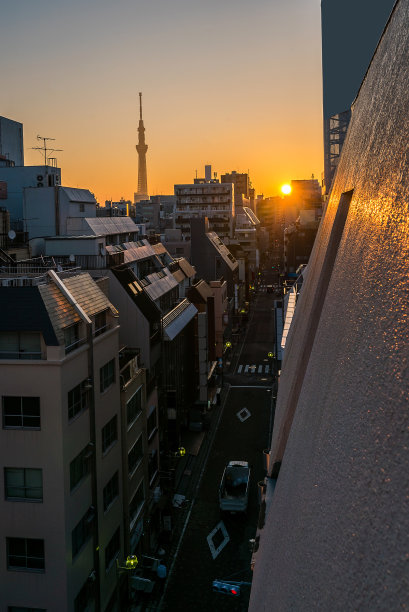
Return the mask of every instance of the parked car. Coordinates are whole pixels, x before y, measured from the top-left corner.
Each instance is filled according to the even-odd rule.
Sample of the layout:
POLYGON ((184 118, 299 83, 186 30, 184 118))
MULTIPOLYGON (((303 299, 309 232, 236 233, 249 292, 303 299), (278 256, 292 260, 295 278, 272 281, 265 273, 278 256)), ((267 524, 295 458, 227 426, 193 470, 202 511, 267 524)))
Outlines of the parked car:
POLYGON ((233 513, 240 512, 246 512, 248 505, 250 474, 250 467, 248 462, 235 460, 228 463, 224 470, 219 489, 219 502, 221 511, 233 513))

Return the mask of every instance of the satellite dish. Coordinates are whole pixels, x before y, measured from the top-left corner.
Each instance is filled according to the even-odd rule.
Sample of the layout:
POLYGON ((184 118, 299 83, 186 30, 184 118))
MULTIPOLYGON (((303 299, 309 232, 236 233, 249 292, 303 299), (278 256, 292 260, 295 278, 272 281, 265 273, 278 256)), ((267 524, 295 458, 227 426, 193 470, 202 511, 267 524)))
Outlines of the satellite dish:
POLYGON ((10 230, 8 233, 8 236, 10 240, 14 240, 16 237, 16 232, 14 230, 10 230))
POLYGON ((69 261, 72 262, 76 261, 75 260, 75 257, 72 253, 69 257, 69 261))
POLYGON ((58 272, 62 272, 63 270, 61 265, 57 265, 57 270, 58 272))
POLYGON ((105 256, 107 252, 105 247, 102 247, 100 253, 101 251, 101 255, 105 256))

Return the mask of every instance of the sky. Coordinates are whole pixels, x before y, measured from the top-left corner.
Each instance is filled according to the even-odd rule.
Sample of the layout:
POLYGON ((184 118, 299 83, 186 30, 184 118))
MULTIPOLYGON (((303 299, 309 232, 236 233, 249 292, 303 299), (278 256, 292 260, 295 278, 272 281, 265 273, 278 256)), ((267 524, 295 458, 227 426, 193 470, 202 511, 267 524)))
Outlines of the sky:
POLYGON ((30 148, 38 146, 37 135, 55 138, 53 145, 62 151, 56 153, 64 185, 90 189, 101 204, 107 199, 132 199, 137 187, 137 139, 139 92, 143 92, 143 116, 146 131, 148 186, 149 194, 173 194, 173 184, 192 182, 196 172, 203 177, 206 163, 219 175, 234 170, 249 173, 257 194, 276 195, 282 183, 295 179, 320 178, 323 168, 320 0, 115 0, 15 0, 2 5, 0 24, 0 115, 24 124, 25 165, 41 165, 42 155, 30 148))

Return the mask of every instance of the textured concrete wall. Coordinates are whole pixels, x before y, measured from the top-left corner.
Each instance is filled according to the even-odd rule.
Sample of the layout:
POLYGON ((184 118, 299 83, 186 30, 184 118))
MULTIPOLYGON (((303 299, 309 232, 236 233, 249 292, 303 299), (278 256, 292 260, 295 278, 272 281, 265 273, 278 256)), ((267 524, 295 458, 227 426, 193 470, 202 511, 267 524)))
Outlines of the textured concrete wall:
POLYGON ((309 269, 288 342, 279 391, 272 451, 278 459, 283 452, 281 471, 260 540, 249 611, 388 611, 409 609, 409 174, 409 0, 399 0, 359 94, 327 210, 311 256, 309 269), (291 420, 291 411, 295 414, 285 448, 282 443, 291 420))

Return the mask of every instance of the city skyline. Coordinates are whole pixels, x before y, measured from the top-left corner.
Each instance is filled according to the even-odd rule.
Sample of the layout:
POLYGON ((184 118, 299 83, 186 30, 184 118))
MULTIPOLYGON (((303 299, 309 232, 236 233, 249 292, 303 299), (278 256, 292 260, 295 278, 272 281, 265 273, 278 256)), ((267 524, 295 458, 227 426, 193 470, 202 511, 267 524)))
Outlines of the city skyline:
POLYGON ((37 146, 37 135, 55 138, 64 185, 91 189, 102 204, 107 199, 132 199, 137 187, 138 92, 143 91, 150 194, 173 193, 173 184, 192 182, 197 169, 199 177, 208 163, 219 175, 234 170, 249 173, 257 194, 275 195, 283 182, 315 175, 319 180, 323 169, 320 25, 320 0, 296 0, 291 6, 259 0, 250 6, 246 2, 207 3, 205 7, 198 2, 177 1, 170 6, 162 1, 133 3, 123 0, 114 7, 106 1, 83 4, 76 0, 68 5, 42 0, 34 6, 24 0, 18 5, 5 7, 0 27, 3 85, 0 95, 1 114, 24 125, 25 163, 32 166, 42 163, 38 153, 30 148, 37 146))

